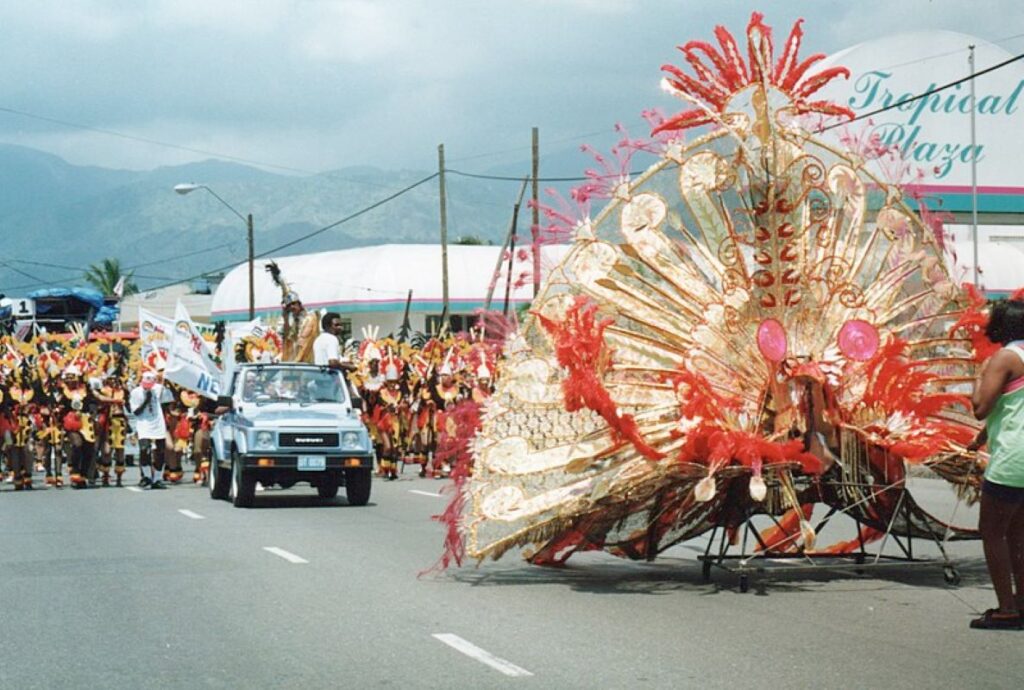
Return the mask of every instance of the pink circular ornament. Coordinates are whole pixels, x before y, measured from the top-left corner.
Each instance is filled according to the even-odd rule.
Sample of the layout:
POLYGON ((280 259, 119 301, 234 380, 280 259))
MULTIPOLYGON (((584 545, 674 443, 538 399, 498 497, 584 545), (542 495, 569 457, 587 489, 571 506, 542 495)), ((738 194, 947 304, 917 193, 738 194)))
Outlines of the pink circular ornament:
POLYGON ((757 342, 759 350, 766 360, 777 363, 785 359, 787 351, 787 336, 783 327, 776 319, 770 318, 761 322, 757 331, 757 342))
POLYGON ((850 359, 858 361, 865 361, 871 359, 879 349, 880 337, 876 328, 871 324, 862 320, 850 320, 845 323, 839 332, 838 343, 841 352, 850 359))

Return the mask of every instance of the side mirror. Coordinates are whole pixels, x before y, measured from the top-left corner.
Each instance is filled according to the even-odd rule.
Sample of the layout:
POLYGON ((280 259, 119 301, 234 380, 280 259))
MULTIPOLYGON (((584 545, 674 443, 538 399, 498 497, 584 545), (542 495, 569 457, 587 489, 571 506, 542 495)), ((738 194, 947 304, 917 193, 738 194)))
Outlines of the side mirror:
POLYGON ((353 409, 360 411, 364 411, 364 400, 360 397, 352 397, 351 401, 353 409))

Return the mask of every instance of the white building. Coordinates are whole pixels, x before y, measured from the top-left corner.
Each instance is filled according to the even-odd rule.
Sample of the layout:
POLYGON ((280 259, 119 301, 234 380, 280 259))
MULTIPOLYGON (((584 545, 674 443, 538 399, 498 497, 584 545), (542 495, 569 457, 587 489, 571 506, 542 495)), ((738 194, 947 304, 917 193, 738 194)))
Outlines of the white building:
MULTIPOLYGON (((307 309, 328 310, 340 313, 346 330, 358 339, 364 326, 379 326, 381 335, 397 332, 401 326, 408 300, 412 332, 434 332, 443 309, 442 261, 440 244, 387 244, 274 259, 283 278, 299 296, 307 309)), ((455 331, 468 327, 474 311, 484 307, 502 249, 496 246, 448 245, 449 309, 455 331)), ((249 292, 248 263, 243 263, 229 271, 214 292, 211 310, 211 319, 234 321, 248 319, 249 292)), ((265 269, 268 259, 256 261, 254 276, 255 310, 257 316, 273 317, 281 313, 281 292, 265 269)), ((525 253, 517 252, 511 271, 510 310, 529 303, 533 297, 532 264, 528 247, 525 253)), ((541 248, 541 275, 559 263, 569 246, 552 245, 541 248)), ((501 263, 499 279, 494 287, 491 309, 503 309, 509 261, 501 263)))

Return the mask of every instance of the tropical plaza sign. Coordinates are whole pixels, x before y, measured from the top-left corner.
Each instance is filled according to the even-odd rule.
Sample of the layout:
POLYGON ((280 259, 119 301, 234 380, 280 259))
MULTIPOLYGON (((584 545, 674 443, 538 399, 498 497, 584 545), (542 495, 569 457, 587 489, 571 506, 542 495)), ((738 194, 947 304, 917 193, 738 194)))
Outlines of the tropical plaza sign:
POLYGON ((929 31, 894 35, 859 44, 828 57, 824 64, 844 65, 852 71, 849 80, 835 80, 821 95, 853 110, 860 117, 883 108, 891 108, 836 130, 862 137, 876 135, 876 142, 896 152, 907 167, 905 182, 914 182, 921 193, 938 197, 943 210, 955 214, 960 221, 971 213, 972 162, 976 167, 979 212, 987 223, 1024 223, 1024 187, 1020 164, 1024 157, 1024 139, 1019 135, 1024 122, 1024 60, 974 78, 974 129, 972 142, 970 81, 915 100, 916 96, 970 75, 969 45, 974 47, 974 72, 980 72, 1013 56, 998 46, 964 34, 946 31, 929 31))

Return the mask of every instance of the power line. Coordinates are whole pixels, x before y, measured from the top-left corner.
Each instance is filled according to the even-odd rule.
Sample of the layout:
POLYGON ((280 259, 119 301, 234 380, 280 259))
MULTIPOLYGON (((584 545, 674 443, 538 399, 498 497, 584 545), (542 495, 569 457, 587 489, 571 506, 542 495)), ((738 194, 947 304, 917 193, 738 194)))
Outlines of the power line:
POLYGON ((263 257, 302 242, 338 226, 377 208, 439 176, 439 173, 435 172, 396 192, 335 222, 320 228, 269 250, 259 253, 256 257, 263 257))
MULTIPOLYGON (((439 173, 435 172, 374 203, 367 206, 339 220, 271 249, 255 254, 254 258, 262 258, 275 253, 316 236, 367 213, 422 185, 438 177, 439 173)), ((201 278, 210 274, 230 270, 240 263, 236 261, 228 264, 204 271, 189 277, 174 280, 168 283, 149 288, 149 290, 158 290, 176 284, 201 278)))
POLYGON ((1024 59, 1024 53, 1022 53, 970 75, 929 90, 908 99, 903 99, 844 121, 818 129, 817 133, 821 133, 841 126, 845 126, 857 121, 897 108, 964 83, 983 75, 997 70, 1017 61, 1024 59))

